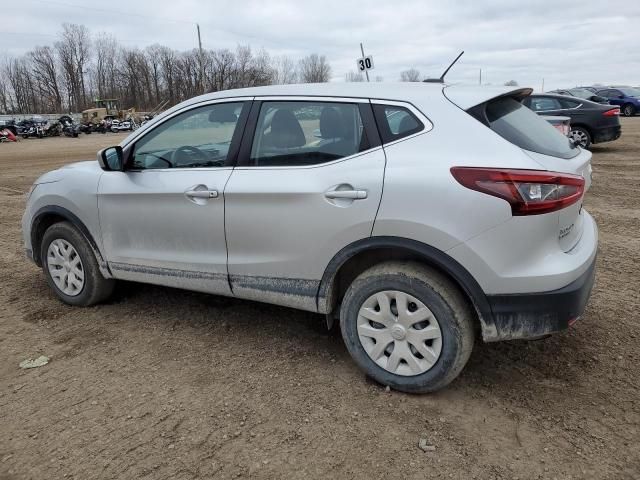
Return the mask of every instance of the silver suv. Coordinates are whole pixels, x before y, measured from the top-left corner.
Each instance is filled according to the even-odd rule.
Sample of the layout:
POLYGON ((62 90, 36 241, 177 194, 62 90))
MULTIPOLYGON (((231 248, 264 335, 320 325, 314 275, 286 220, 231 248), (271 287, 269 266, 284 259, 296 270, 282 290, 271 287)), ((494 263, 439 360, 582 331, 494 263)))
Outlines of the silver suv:
POLYGON ((328 84, 265 87, 212 93, 179 104, 128 136, 120 145, 100 151, 98 160, 76 163, 41 176, 31 190, 22 224, 27 255, 41 267, 51 288, 63 302, 84 307, 107 299, 118 279, 156 284, 283 305, 326 315, 328 327, 338 321, 349 353, 366 373, 383 384, 408 392, 431 392, 451 383, 467 362, 477 335, 488 341, 538 337, 568 328, 583 312, 593 284, 597 241, 597 225, 581 204, 591 181, 591 153, 576 146, 521 103, 531 89, 461 87, 438 84, 328 84))

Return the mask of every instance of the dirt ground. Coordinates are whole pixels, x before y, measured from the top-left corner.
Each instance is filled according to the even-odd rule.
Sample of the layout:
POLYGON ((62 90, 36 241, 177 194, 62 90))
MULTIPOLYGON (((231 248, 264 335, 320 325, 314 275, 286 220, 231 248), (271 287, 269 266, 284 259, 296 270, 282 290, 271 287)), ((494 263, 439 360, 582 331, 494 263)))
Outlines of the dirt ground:
POLYGON ((123 283, 110 303, 86 309, 67 307, 53 297, 40 271, 24 258, 20 230, 25 192, 40 173, 71 161, 94 158, 96 149, 119 142, 122 137, 114 134, 23 141, 0 145, 0 479, 53 478, 185 479, 202 478, 312 478, 607 479, 640 479, 640 119, 623 119, 622 139, 594 147, 594 184, 584 205, 597 219, 601 232, 596 284, 585 316, 572 330, 542 341, 476 345, 470 361, 460 378, 444 391, 429 396, 388 392, 366 379, 351 360, 339 337, 323 333, 321 316, 289 309, 151 286, 123 283), (22 360, 41 355, 52 357, 49 365, 27 371, 17 367, 22 360), (421 437, 437 449, 426 453, 417 448, 421 437))

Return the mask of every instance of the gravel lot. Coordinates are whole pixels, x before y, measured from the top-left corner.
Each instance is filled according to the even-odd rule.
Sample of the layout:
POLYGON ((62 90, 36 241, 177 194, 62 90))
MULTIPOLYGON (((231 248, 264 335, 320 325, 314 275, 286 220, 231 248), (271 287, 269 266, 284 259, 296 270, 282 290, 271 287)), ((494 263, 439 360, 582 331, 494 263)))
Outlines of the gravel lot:
POLYGON ((125 282, 110 303, 85 309, 67 307, 55 299, 39 270, 24 258, 20 230, 25 193, 38 175, 61 164, 94 157, 96 149, 120 142, 119 134, 28 140, 0 146, 0 479, 92 478, 332 478, 625 479, 640 478, 640 182, 640 117, 623 120, 623 136, 619 141, 594 147, 594 184, 584 205, 597 219, 601 234, 596 285, 585 317, 570 331, 542 341, 477 345, 462 376, 442 393, 418 396, 389 392, 365 379, 349 357, 339 337, 323 333, 321 316, 273 306, 125 282), (22 360, 41 355, 52 357, 48 365, 27 371, 17 367, 22 360), (417 447, 422 437, 437 450, 425 453, 417 447))

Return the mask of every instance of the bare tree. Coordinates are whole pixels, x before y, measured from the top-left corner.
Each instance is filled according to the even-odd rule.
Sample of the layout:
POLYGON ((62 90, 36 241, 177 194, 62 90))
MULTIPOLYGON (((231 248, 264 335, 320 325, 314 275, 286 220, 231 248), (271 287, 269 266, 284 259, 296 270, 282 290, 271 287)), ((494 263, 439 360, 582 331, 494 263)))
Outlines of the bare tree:
MULTIPOLYGON (((234 52, 227 49, 179 52, 158 44, 149 46, 144 49, 121 47, 113 36, 101 32, 92 40, 86 27, 72 24, 64 24, 58 40, 51 46, 38 47, 22 57, 9 57, 0 68, 0 112, 46 112, 79 111, 89 106, 89 98, 118 98, 122 107, 135 107, 142 110, 155 107, 167 99, 170 106, 202 92, 280 83, 309 82, 328 82, 332 73, 325 56, 315 54, 309 55, 298 62, 286 56, 272 58, 266 50, 253 51, 249 45, 239 45, 234 52)), ((361 82, 362 75, 350 73, 348 79, 361 82)))
POLYGON ((29 54, 31 61, 32 71, 37 90, 42 102, 44 110, 48 112, 58 112, 62 110, 62 97, 58 82, 58 73, 57 64, 54 52, 49 46, 37 47, 29 54))
POLYGON ((161 76, 161 58, 160 53, 162 46, 155 44, 147 47, 145 50, 149 71, 153 88, 153 103, 157 105, 162 101, 161 96, 162 77, 161 76))
POLYGON ((403 82, 417 82, 421 81, 421 76, 420 71, 414 68, 412 68, 401 72, 400 76, 400 80, 403 82))
POLYGON ((279 85, 296 83, 298 75, 297 74, 295 62, 290 57, 284 56, 280 56, 272 58, 272 74, 271 78, 272 84, 277 84, 279 85))
POLYGON ((33 112, 38 111, 39 107, 31 73, 31 66, 26 58, 15 58, 7 61, 4 67, 4 74, 13 94, 10 100, 10 109, 13 113, 18 112, 33 112))
POLYGON ((158 54, 162 72, 162 78, 166 91, 168 99, 171 104, 175 104, 178 100, 177 93, 177 74, 176 61, 177 53, 173 50, 165 46, 161 46, 158 51, 158 54))
POLYGON ((61 40, 55 43, 55 44, 64 74, 69 100, 69 106, 71 110, 80 110, 86 106, 86 92, 85 77, 87 65, 89 61, 90 41, 90 37, 88 29, 84 25, 68 24, 63 24, 63 30, 61 34, 61 40))
POLYGON ((363 82, 364 80, 362 73, 358 72, 349 71, 345 76, 345 81, 348 82, 363 82))
POLYGON ((518 82, 514 80, 510 80, 504 83, 505 86, 518 86, 518 82))
POLYGON ((230 88, 231 79, 233 68, 234 70, 235 57, 233 53, 227 49, 212 51, 213 63, 213 90, 216 91, 224 90, 230 88))
POLYGON ((324 55, 319 55, 314 53, 300 60, 299 65, 299 69, 300 81, 303 83, 321 83, 330 81, 331 72, 331 68, 324 55))
POLYGON ((111 35, 104 33, 99 33, 94 42, 95 62, 92 69, 93 85, 99 98, 111 98, 116 96, 117 66, 118 45, 116 39, 111 35))

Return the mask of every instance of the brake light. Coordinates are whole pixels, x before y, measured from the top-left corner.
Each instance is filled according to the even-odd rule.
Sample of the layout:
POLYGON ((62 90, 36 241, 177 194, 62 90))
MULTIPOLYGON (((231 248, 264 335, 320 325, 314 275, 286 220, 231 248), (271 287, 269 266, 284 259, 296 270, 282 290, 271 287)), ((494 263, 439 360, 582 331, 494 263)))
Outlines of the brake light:
POLYGON ((618 108, 613 108, 604 112, 603 111, 603 116, 608 116, 606 117, 615 116, 619 116, 620 114, 620 109, 618 108))
POLYGON ((506 200, 511 206, 513 216, 533 215, 547 213, 559 210, 577 202, 583 196, 585 182, 583 177, 576 175, 545 171, 467 167, 452 167, 451 172, 454 178, 462 185, 470 189, 506 200))

